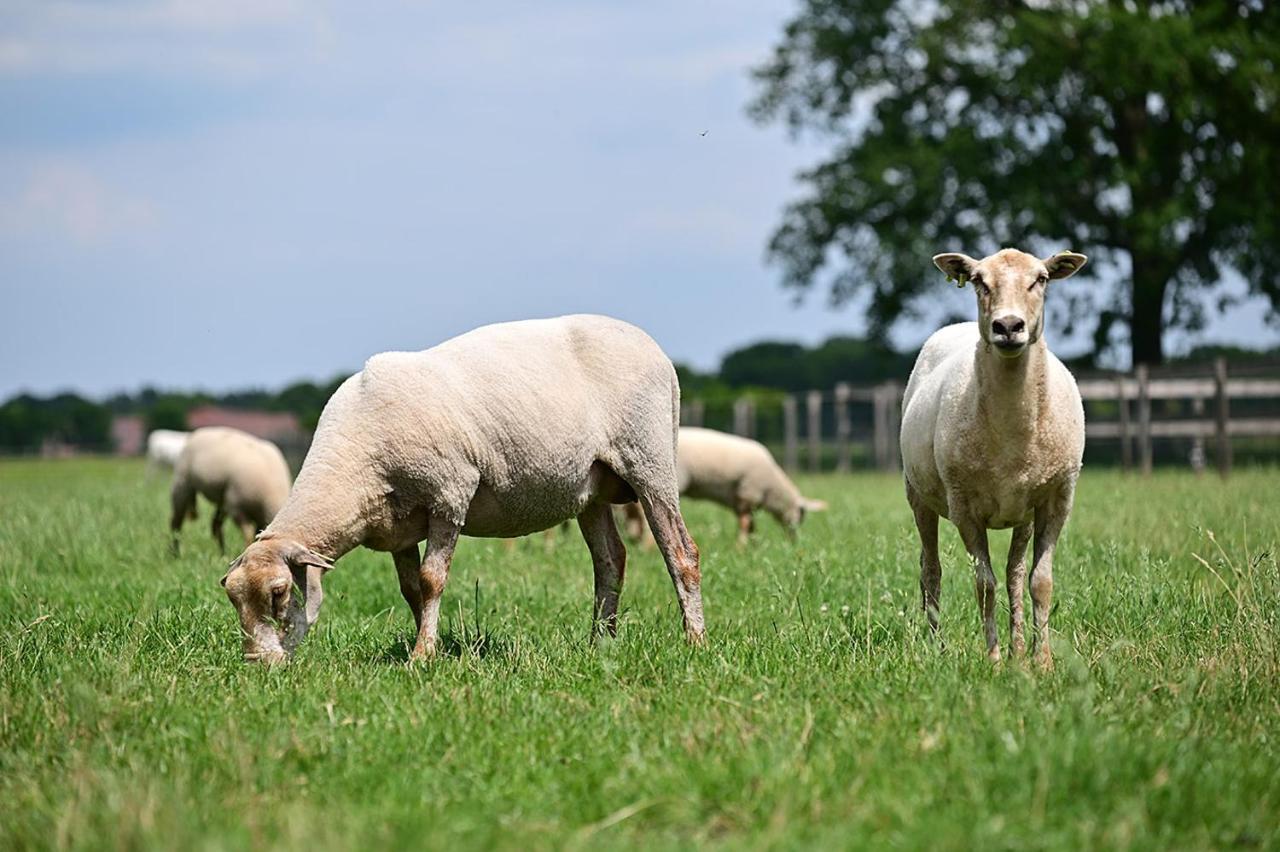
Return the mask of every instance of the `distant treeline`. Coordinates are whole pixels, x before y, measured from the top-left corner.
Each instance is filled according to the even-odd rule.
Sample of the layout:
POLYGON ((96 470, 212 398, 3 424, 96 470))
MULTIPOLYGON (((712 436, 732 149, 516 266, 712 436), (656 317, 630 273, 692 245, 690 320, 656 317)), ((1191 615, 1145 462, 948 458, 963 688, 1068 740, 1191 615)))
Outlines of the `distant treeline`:
POLYGON ((218 394, 145 388, 136 394, 116 394, 99 403, 69 392, 43 398, 23 393, 0 405, 0 452, 29 453, 39 451, 46 442, 52 441, 90 451, 112 451, 111 422, 115 415, 136 415, 142 417, 146 432, 156 429, 187 429, 187 413, 197 407, 211 405, 232 409, 294 413, 304 429, 313 430, 325 403, 345 377, 345 373, 324 384, 305 381, 294 383, 277 392, 254 389, 218 394))
MULTIPOLYGON (((113 415, 141 415, 147 431, 158 428, 186 429, 188 411, 209 404, 234 409, 293 413, 306 430, 313 430, 325 403, 348 374, 342 374, 323 384, 306 381, 293 383, 277 392, 255 389, 218 394, 145 388, 136 394, 117 394, 97 403, 70 392, 46 397, 21 394, 0 405, 0 452, 36 453, 49 440, 93 451, 112 450, 111 425, 113 415)), ((891 379, 906 380, 916 353, 902 353, 878 341, 849 337, 833 337, 812 348, 794 342, 763 341, 727 353, 715 373, 697 371, 677 363, 684 397, 704 400, 710 406, 726 404, 745 390, 753 390, 761 401, 790 392, 830 388, 840 381, 866 386, 891 379)), ((1169 363, 1208 363, 1218 356, 1225 356, 1233 363, 1280 360, 1280 347, 1260 350, 1204 345, 1169 363)), ((1086 358, 1071 364, 1076 370, 1087 370, 1094 365, 1086 358)))

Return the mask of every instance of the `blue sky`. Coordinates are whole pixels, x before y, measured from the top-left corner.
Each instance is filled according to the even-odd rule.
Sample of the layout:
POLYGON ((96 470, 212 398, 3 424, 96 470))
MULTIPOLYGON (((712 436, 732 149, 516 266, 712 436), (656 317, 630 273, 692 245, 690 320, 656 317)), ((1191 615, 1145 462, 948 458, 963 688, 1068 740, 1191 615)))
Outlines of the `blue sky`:
MULTIPOLYGON (((646 327, 673 357, 709 369, 731 348, 763 337, 815 341, 863 329, 857 304, 832 312, 818 292, 797 308, 764 261, 764 244, 784 204, 798 192, 792 176, 823 151, 749 122, 743 110, 753 91, 746 70, 766 56, 793 4, 779 0, 626 3, 540 2, 331 4, 298 0, 125 0, 90 2, 0 0, 0 393, 73 389, 96 395, 148 385, 223 389, 328 377, 386 349, 419 349, 486 322, 580 311, 611 313, 646 327)), ((1241 336, 1255 345, 1272 339, 1255 302, 1214 324, 1209 337, 1241 336)), ((928 317, 898 330, 900 344, 918 344, 934 322, 928 317)), ((939 309, 969 310, 967 300, 939 280, 939 309)))

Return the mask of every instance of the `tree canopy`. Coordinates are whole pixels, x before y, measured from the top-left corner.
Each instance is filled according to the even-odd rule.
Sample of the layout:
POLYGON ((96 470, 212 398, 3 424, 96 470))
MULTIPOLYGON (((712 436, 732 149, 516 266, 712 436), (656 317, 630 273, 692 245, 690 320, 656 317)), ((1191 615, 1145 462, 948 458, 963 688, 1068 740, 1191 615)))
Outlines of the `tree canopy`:
POLYGON ((1090 254, 1095 278, 1059 286, 1059 325, 1090 324, 1096 350, 1127 341, 1135 362, 1160 363, 1166 328, 1202 328, 1206 311, 1223 308, 1220 280, 1227 266, 1243 273, 1251 293, 1269 296, 1273 320, 1280 300, 1280 267, 1267 255, 1280 241, 1280 165, 1280 8, 1263 0, 1197 2, 948 0, 803 0, 768 62, 755 71, 760 93, 751 108, 755 117, 833 141, 831 157, 800 176, 806 193, 787 208, 769 246, 783 270, 786 287, 828 287, 834 302, 866 297, 872 334, 881 334, 900 316, 918 314, 941 282, 928 259, 938 251, 961 250, 980 256, 1005 245, 1047 252, 1069 248, 1090 254), (1099 276, 1122 281, 1112 294, 1098 291, 1099 276))

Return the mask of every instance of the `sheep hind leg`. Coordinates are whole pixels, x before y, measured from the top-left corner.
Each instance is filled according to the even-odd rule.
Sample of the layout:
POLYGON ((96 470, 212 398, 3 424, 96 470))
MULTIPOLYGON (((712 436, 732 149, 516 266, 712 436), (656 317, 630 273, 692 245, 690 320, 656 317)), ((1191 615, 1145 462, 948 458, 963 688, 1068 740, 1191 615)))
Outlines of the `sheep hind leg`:
POLYGON ((705 627, 700 587, 701 581, 699 552, 683 521, 679 508, 678 498, 655 499, 646 494, 640 494, 640 501, 655 540, 667 566, 681 607, 686 637, 692 644, 702 644, 705 640, 705 627))
POLYGON ((920 574, 921 606, 926 616, 932 633, 936 635, 939 630, 941 567, 938 551, 938 532, 939 516, 920 502, 912 490, 908 489, 908 496, 921 542, 920 565, 920 574))
POLYGON ((742 547, 748 544, 750 536, 754 530, 754 522, 752 512, 748 509, 741 508, 737 509, 738 525, 737 546, 742 547))
POLYGON ((419 569, 419 578, 422 603, 422 617, 419 625, 416 643, 410 660, 428 659, 435 655, 438 643, 440 602, 448 577, 451 562, 461 527, 441 516, 433 516, 429 519, 426 551, 419 569))
POLYGON ((1013 529, 1006 569, 1006 582, 1009 601, 1010 625, 1010 656, 1021 657, 1025 652, 1024 625, 1024 589, 1026 573, 1026 554, 1033 527, 1028 523, 1013 529))
POLYGON ((594 572, 595 597, 592 624, 592 640, 604 635, 615 636, 617 631, 617 611, 625 574, 626 551, 617 530, 611 507, 603 502, 589 505, 578 517, 579 528, 591 554, 594 572))
POLYGON ((423 604, 420 571, 421 561, 417 544, 392 553, 398 577, 401 594, 412 612, 415 626, 415 636, 421 629, 423 614, 423 604))

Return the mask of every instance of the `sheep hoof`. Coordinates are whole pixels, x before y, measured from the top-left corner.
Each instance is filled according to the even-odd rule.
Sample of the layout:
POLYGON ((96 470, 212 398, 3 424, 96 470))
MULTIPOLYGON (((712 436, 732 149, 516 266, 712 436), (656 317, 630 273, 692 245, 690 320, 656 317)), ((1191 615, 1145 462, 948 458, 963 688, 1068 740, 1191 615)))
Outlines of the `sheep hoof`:
POLYGON ((423 664, 433 662, 437 655, 437 645, 433 644, 417 646, 410 654, 408 661, 410 665, 422 663, 423 664))

